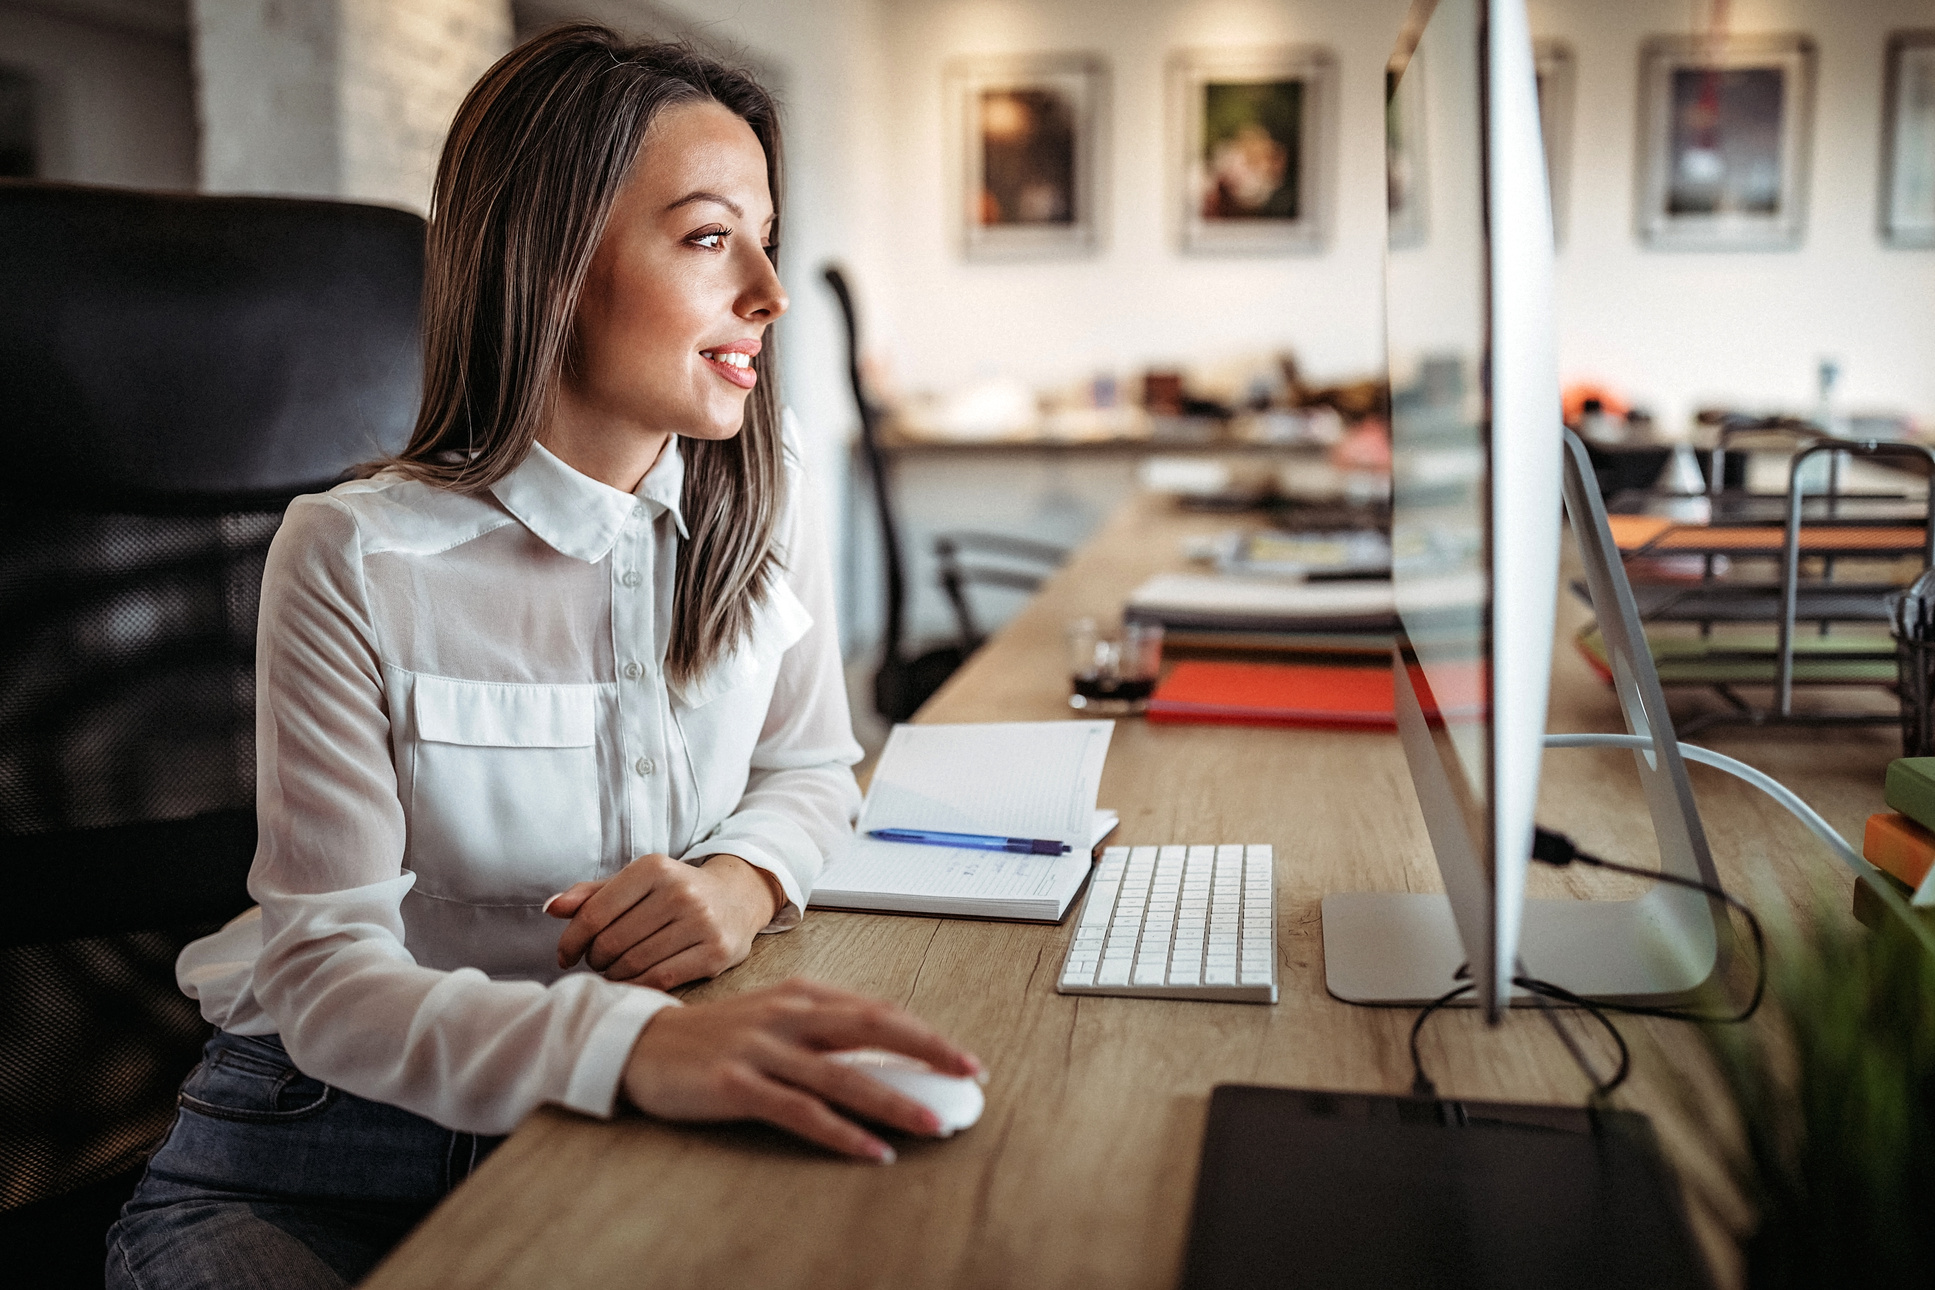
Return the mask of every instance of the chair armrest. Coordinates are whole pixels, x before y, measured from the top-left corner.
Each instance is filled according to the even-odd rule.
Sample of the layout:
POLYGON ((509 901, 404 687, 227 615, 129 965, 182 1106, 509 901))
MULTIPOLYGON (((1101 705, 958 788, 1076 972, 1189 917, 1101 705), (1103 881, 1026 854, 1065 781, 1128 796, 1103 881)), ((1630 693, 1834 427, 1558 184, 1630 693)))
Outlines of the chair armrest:
POLYGON ((1067 549, 1047 543, 1006 535, 975 531, 949 531, 934 535, 935 554, 945 559, 960 553, 985 553, 1032 561, 1051 568, 1063 564, 1070 554, 1067 549))

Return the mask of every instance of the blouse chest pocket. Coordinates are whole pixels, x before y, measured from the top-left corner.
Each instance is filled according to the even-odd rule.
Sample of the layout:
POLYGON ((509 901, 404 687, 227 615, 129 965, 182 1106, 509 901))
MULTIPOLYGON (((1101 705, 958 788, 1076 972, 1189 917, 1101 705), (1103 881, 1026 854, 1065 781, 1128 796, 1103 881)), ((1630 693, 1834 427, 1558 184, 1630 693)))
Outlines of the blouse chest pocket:
POLYGON ((417 891, 428 896, 487 905, 536 904, 573 882, 597 876, 601 852, 601 816, 596 742, 597 686, 496 684, 420 675, 414 678, 410 702, 414 731, 411 783, 408 804, 407 863, 418 875, 417 891))

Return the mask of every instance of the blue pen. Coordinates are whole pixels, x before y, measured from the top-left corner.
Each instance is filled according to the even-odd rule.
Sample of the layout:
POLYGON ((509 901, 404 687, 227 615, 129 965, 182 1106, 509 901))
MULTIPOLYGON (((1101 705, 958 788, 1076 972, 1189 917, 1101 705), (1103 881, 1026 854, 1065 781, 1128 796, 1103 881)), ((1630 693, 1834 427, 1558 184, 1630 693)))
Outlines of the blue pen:
POLYGON ((869 836, 883 841, 1007 852, 1020 854, 1059 855, 1068 853, 1071 848, 1058 840, 1014 838, 991 835, 967 834, 907 829, 876 829, 869 831, 869 836))

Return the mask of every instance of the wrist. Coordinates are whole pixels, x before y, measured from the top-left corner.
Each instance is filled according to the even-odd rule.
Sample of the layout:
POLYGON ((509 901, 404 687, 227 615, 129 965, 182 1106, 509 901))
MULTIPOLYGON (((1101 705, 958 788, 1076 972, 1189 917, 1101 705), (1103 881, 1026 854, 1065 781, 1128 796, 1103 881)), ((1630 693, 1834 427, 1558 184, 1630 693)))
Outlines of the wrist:
POLYGON ((720 868, 732 876, 736 885, 747 893, 747 900, 755 902, 759 899, 755 893, 763 893, 766 900, 764 917, 760 921, 760 927, 770 923, 789 902, 783 886, 775 875, 739 856, 728 853, 720 853, 706 858, 702 865, 709 866, 716 861, 723 862, 720 868))

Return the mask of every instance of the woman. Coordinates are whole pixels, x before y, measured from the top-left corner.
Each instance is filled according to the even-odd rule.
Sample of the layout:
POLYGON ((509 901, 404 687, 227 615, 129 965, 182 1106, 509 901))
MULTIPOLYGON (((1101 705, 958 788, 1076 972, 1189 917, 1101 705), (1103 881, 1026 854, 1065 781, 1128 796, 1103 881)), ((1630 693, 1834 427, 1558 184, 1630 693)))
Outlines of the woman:
POLYGON ((802 498, 773 388, 770 325, 787 307, 773 264, 779 148, 774 104, 753 81, 676 46, 625 46, 604 29, 572 25, 526 43, 487 73, 457 113, 439 169, 427 247, 424 404, 412 442, 371 477, 292 504, 266 563, 258 638, 259 846, 249 885, 260 906, 182 953, 179 979, 219 1030, 184 1086, 177 1121, 109 1239, 110 1285, 329 1287, 356 1281, 525 1114, 548 1102, 607 1117, 620 1102, 673 1119, 761 1118, 848 1155, 890 1162, 889 1147, 841 1112, 911 1132, 936 1131, 931 1113, 821 1054, 865 1045, 893 1048, 960 1075, 979 1064, 897 1008, 802 982, 685 1009, 661 992, 744 960, 755 935, 795 925, 824 857, 848 833, 858 800, 824 549, 802 498))

